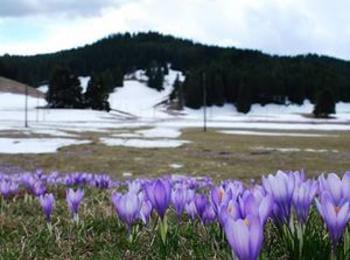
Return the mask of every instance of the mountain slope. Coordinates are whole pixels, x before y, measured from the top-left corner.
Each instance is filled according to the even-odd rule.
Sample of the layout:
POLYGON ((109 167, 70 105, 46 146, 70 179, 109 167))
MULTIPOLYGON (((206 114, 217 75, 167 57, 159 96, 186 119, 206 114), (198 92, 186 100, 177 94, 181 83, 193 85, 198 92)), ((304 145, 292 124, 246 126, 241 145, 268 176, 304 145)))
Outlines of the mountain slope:
MULTIPOLYGON (((7 78, 1 77, 0 78, 0 92, 10 93, 17 94, 25 94, 25 91, 26 85, 21 83, 7 78)), ((44 97, 43 93, 42 93, 36 89, 29 86, 28 87, 28 95, 34 97, 44 97)))
POLYGON ((55 53, 30 56, 0 56, 0 75, 38 86, 48 81, 54 67, 58 65, 68 67, 77 75, 86 76, 105 71, 121 71, 124 75, 140 69, 146 69, 152 66, 165 68, 166 64, 172 64, 172 68, 183 72, 187 76, 184 85, 184 92, 185 104, 190 108, 201 108, 203 84, 207 87, 207 105, 241 104, 244 100, 244 106, 248 107, 255 103, 265 104, 270 103, 292 103, 303 104, 305 98, 314 102, 319 92, 325 89, 331 89, 336 101, 350 102, 350 62, 343 60, 319 55, 279 56, 269 55, 258 51, 205 45, 159 33, 148 33, 128 34, 130 33, 112 35, 89 45, 55 53), (205 74, 205 82, 203 82, 203 74, 205 74))

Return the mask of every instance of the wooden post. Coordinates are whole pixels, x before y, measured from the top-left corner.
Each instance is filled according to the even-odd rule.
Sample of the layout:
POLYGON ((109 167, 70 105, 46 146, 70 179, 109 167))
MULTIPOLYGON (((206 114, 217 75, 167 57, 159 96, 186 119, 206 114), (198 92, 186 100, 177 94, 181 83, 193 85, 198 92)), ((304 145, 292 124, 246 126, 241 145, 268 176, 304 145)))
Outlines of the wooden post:
POLYGON ((203 73, 203 80, 202 84, 203 94, 203 132, 206 132, 207 130, 207 110, 206 112, 207 104, 207 98, 206 81, 206 76, 204 71, 203 73))

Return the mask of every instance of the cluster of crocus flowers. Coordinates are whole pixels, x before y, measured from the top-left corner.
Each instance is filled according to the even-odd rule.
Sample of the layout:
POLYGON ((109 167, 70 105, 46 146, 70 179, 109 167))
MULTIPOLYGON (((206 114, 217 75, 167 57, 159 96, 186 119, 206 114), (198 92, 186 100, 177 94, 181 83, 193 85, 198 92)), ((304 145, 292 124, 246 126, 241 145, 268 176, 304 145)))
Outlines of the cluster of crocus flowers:
POLYGON ((0 193, 4 198, 8 198, 10 196, 14 194, 18 191, 19 185, 17 183, 10 180, 1 180, 0 183, 0 193))
POLYGON ((219 225, 224 232, 227 241, 234 257, 243 260, 258 259, 264 244, 264 228, 269 221, 278 228, 285 229, 292 233, 296 226, 305 227, 313 208, 317 209, 327 229, 333 250, 339 245, 350 219, 350 173, 346 173, 342 178, 335 174, 322 175, 316 179, 307 179, 303 172, 287 172, 279 171, 274 175, 263 176, 261 184, 255 182, 248 185, 236 180, 226 180, 216 185, 208 177, 200 178, 181 176, 166 176, 155 179, 141 179, 122 181, 113 181, 109 176, 84 173, 75 173, 64 175, 54 172, 47 175, 40 171, 35 172, 7 175, 0 173, 0 193, 7 206, 20 191, 25 192, 25 197, 36 197, 41 206, 47 223, 51 223, 55 202, 59 197, 50 192, 54 191, 51 186, 56 187, 60 186, 66 188, 66 199, 67 207, 74 220, 78 221, 79 208, 84 198, 84 187, 99 189, 109 189, 108 193, 112 194, 111 200, 120 221, 124 223, 131 234, 134 225, 146 225, 156 218, 163 242, 165 243, 167 232, 167 215, 172 214, 177 217, 179 226, 184 222, 205 227, 213 223, 219 225))
POLYGON ((256 186, 249 189, 241 189, 239 193, 232 193, 231 189, 224 190, 224 187, 214 188, 211 193, 212 202, 215 206, 219 221, 224 230, 227 239, 232 250, 232 255, 242 260, 248 260, 255 259, 259 256, 263 243, 263 234, 264 226, 268 218, 271 214, 274 202, 272 196, 268 193, 260 186, 256 186))

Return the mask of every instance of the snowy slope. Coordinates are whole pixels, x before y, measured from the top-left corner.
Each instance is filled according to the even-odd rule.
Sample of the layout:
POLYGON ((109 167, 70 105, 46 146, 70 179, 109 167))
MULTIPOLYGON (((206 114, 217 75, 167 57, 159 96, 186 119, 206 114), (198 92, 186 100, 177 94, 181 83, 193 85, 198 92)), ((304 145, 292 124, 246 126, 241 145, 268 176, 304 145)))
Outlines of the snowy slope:
MULTIPOLYGON (((120 111, 145 119, 165 119, 174 117, 167 113, 165 107, 156 105, 167 99, 173 88, 173 84, 178 74, 180 76, 180 80, 184 81, 184 76, 181 72, 169 69, 169 74, 165 76, 164 90, 160 92, 146 86, 147 78, 144 71, 140 70, 125 76, 124 87, 120 88, 116 88, 114 93, 110 94, 109 101, 112 109, 120 111)), ((289 122, 308 123, 312 122, 325 123, 350 123, 350 104, 344 103, 338 103, 336 107, 337 112, 334 119, 316 119, 304 116, 307 114, 311 114, 313 110, 313 104, 306 100, 302 106, 294 104, 286 106, 282 105, 270 104, 264 106, 257 104, 253 104, 249 113, 245 114, 239 113, 232 104, 227 104, 221 107, 211 107, 207 108, 207 112, 208 120, 212 121, 251 122, 289 122)), ((182 114, 181 118, 188 120, 201 120, 203 116, 203 109, 196 110, 185 108, 182 114)), ((82 111, 82 120, 89 120, 91 117, 96 118, 96 114, 91 111, 87 113, 82 111)), ((90 77, 79 77, 85 93, 90 77)), ((43 92, 47 91, 47 86, 45 85, 39 88, 43 92)), ((60 118, 65 117, 64 113, 58 113, 60 118)), ((75 116, 69 121, 75 121, 75 116)), ((74 114, 71 110, 69 114, 74 114)))
POLYGON ((179 75, 180 79, 183 80, 183 76, 181 72, 172 70, 169 70, 169 74, 165 76, 164 86, 164 90, 160 92, 154 89, 150 88, 146 86, 147 77, 142 70, 138 70, 132 75, 128 75, 124 83, 124 87, 116 89, 114 93, 110 95, 109 101, 112 109, 116 109, 130 113, 136 116, 149 118, 162 117, 160 118, 169 117, 169 115, 165 113, 158 107, 156 105, 165 100, 169 96, 173 89, 173 84, 175 80, 177 75, 179 75))
MULTIPOLYGON (((0 109, 3 110, 16 110, 21 109, 23 110, 25 106, 25 95, 20 94, 6 93, 0 92, 0 109)), ((46 104, 46 101, 42 98, 36 98, 29 96, 28 97, 28 106, 30 109, 34 109, 35 107, 40 106, 46 104)))
MULTIPOLYGON (((29 111, 28 116, 31 127, 39 133, 59 133, 63 131, 90 131, 109 132, 113 129, 146 127, 150 128, 146 134, 141 133, 143 138, 160 137, 169 138, 169 133, 177 133, 179 129, 189 127, 202 127, 203 109, 195 110, 187 108, 176 115, 167 113, 165 105, 157 105, 167 99, 173 88, 173 84, 178 74, 183 81, 185 79, 180 71, 169 70, 169 75, 165 76, 164 90, 159 92, 146 86, 147 77, 143 71, 139 70, 132 75, 126 75, 123 88, 115 88, 115 92, 111 94, 109 100, 113 111, 109 113, 102 111, 67 109, 36 109, 37 105, 43 107, 47 102, 42 98, 28 97, 29 111), (131 113, 135 117, 130 117, 131 113)), ((211 107, 207 109, 208 121, 208 126, 218 128, 247 129, 258 129, 309 130, 350 130, 350 103, 338 103, 336 108, 337 112, 334 119, 316 119, 303 116, 312 112, 313 105, 306 100, 302 106, 293 105, 283 106, 270 104, 265 106, 254 104, 249 114, 238 113, 232 104, 227 104, 222 107, 211 107)), ((24 104, 25 98, 22 94, 0 93, 0 130, 10 130, 14 129, 24 131, 23 125, 24 117, 24 104)), ((86 88, 89 77, 80 77, 83 87, 86 88)), ((47 86, 41 86, 41 91, 47 91, 47 86)), ((135 133, 122 133, 126 135, 135 135, 135 133)))

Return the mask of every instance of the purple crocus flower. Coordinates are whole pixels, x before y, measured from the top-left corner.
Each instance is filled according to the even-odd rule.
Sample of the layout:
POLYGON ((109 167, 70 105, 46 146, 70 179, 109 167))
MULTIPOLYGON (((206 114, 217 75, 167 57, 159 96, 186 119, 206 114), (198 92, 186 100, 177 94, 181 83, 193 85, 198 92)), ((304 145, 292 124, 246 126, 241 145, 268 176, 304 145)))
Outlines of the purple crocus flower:
POLYGON ((1 195, 5 198, 8 198, 11 192, 11 183, 9 181, 3 180, 0 183, 0 191, 1 195))
POLYGON ((1 195, 5 198, 8 198, 9 196, 17 193, 19 187, 18 183, 17 183, 12 180, 6 180, 4 179, 0 181, 0 191, 1 195))
POLYGON ((45 192, 46 194, 46 188, 44 184, 40 181, 37 181, 33 183, 30 188, 31 192, 34 196, 40 196, 44 194, 45 192))
POLYGON ((80 189, 79 189, 75 191, 74 190, 70 188, 67 192, 66 190, 66 200, 70 211, 75 218, 79 215, 78 214, 79 207, 84 195, 84 191, 80 189))
POLYGON ((242 217, 241 216, 240 208, 237 201, 235 200, 230 200, 227 205, 224 204, 220 207, 218 217, 219 222, 222 227, 224 227, 227 219, 230 218, 231 218, 235 220, 242 217))
POLYGON ((50 193, 49 195, 48 193, 43 195, 42 195, 38 197, 38 199, 42 207, 44 214, 46 218, 47 222, 50 222, 55 200, 54 195, 50 193))
POLYGON ((168 180, 165 180, 159 179, 153 182, 152 182, 145 185, 145 190, 147 197, 151 203, 153 208, 156 210, 161 219, 163 219, 166 211, 169 205, 171 198, 171 186, 168 180))
POLYGON ((197 194, 194 199, 194 203, 195 203, 197 215, 202 222, 203 224, 203 215, 205 211, 208 204, 208 199, 206 195, 202 194, 197 194))
POLYGON ((190 200, 192 201, 187 202, 185 206, 185 210, 188 215, 189 215, 192 220, 194 220, 197 214, 196 206, 194 200, 190 200))
MULTIPOLYGON (((147 224, 149 221, 149 219, 153 209, 152 206, 151 202, 147 199, 144 192, 139 192, 138 195, 141 207, 140 210, 139 214, 139 218, 143 221, 144 224, 147 224)), ((130 191, 128 192, 134 192, 132 191, 128 190, 130 191)))
POLYGON ((112 181, 110 177, 111 176, 105 175, 94 175, 91 184, 97 188, 106 189, 111 187, 112 181))
POLYGON ((293 196, 293 203, 294 209, 296 213, 297 218, 300 223, 305 223, 308 217, 309 213, 310 207, 316 195, 318 187, 317 182, 311 180, 307 180, 296 187, 293 196))
POLYGON ((342 179, 338 178, 340 177, 334 173, 330 173, 326 178, 325 175, 322 175, 318 178, 320 191, 328 191, 329 194, 336 205, 341 205, 346 201, 350 201, 350 179, 348 175, 349 174, 345 174, 342 179))
POLYGON ((203 224, 205 224, 206 225, 212 223, 216 220, 216 216, 217 216, 211 204, 207 204, 205 209, 202 215, 202 219, 201 217, 203 224))
POLYGON ((137 219, 139 217, 141 205, 139 198, 137 194, 133 192, 128 192, 125 194, 116 193, 112 195, 112 201, 119 217, 122 221, 128 225, 128 228, 132 227, 131 226, 137 219))
POLYGON ((225 191, 228 192, 229 192, 230 190, 232 199, 235 199, 244 192, 245 189, 243 183, 240 181, 234 181, 230 180, 232 181, 225 181, 224 183, 225 191))
POLYGON ((215 187, 210 191, 210 195, 211 203, 216 214, 220 213, 219 212, 220 207, 224 204, 227 204, 232 197, 232 192, 230 188, 229 191, 226 192, 223 186, 218 186, 220 187, 215 187))
POLYGON ((334 201, 332 197, 328 191, 324 191, 321 195, 321 199, 319 202, 316 198, 316 205, 326 225, 332 242, 333 247, 334 249, 342 236, 345 228, 347 224, 350 219, 350 211, 349 202, 345 202, 342 206, 337 206, 334 201))
POLYGON ((263 177, 262 182, 265 189, 267 193, 271 195, 274 201, 273 211, 274 217, 278 222, 283 223, 288 223, 290 219, 291 207, 295 184, 295 178, 294 173, 287 174, 286 172, 278 171, 276 175, 268 175, 268 177, 263 177))
POLYGON ((127 183, 128 187, 128 189, 130 192, 139 193, 142 188, 142 184, 141 181, 137 180, 133 180, 135 181, 131 181, 127 183))
POLYGON ((232 254, 240 260, 253 260, 257 259, 260 254, 262 248, 263 240, 263 226, 259 218, 252 215, 248 215, 247 218, 234 220, 233 218, 228 218, 225 224, 224 229, 226 237, 232 250, 232 254))
POLYGON ((266 223, 267 219, 270 215, 272 211, 273 204, 273 200, 271 195, 268 194, 262 197, 261 198, 260 193, 256 193, 257 195, 248 190, 247 189, 239 199, 238 199, 241 218, 245 218, 246 216, 251 215, 257 216, 260 220, 262 224, 262 225, 266 223))
POLYGON ((149 222, 149 219, 153 209, 152 206, 151 202, 147 200, 141 202, 140 217, 142 221, 146 224, 149 222))
POLYGON ((177 217, 180 218, 184 210, 187 200, 187 191, 184 187, 180 186, 181 187, 176 187, 176 188, 172 190, 171 200, 173 205, 174 206, 177 217))

